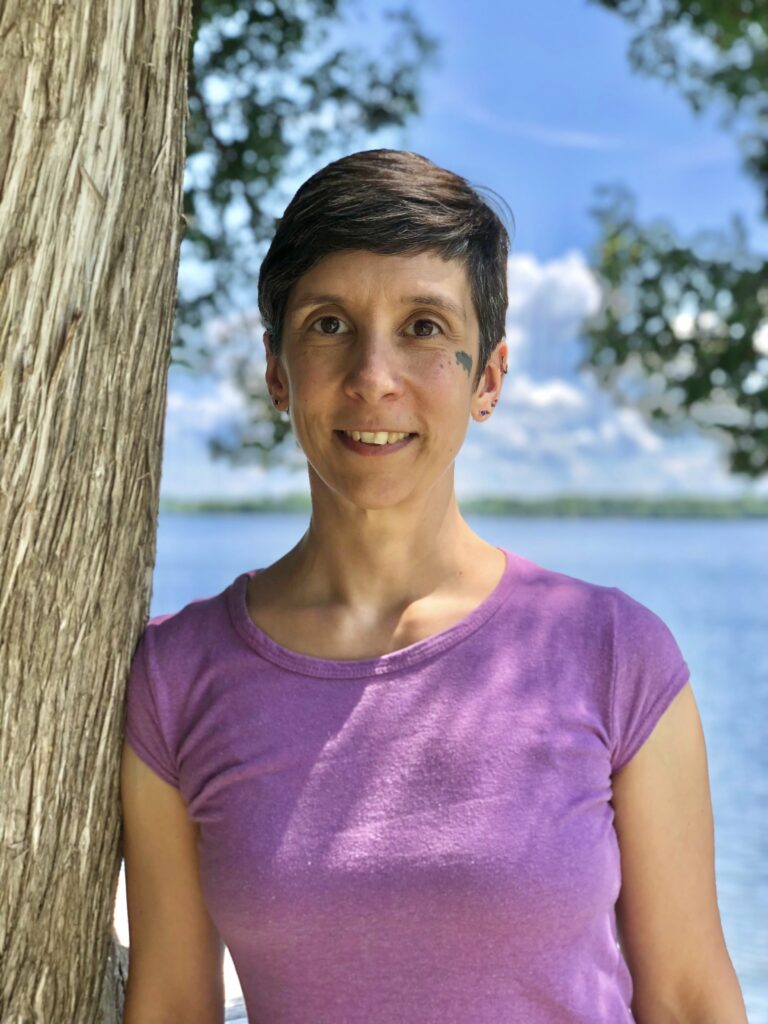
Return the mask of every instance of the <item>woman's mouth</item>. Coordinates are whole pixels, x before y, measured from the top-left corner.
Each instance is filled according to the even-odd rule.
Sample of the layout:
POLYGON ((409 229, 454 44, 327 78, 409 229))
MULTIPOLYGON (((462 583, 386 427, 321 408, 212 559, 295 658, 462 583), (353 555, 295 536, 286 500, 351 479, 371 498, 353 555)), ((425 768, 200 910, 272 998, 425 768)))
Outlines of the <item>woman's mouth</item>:
POLYGON ((403 436, 403 432, 366 432, 335 430, 334 433, 346 449, 362 455, 375 456, 384 456, 401 450, 411 443, 417 435, 412 432, 403 436), (356 434, 359 439, 355 439, 351 434, 356 434), (370 438, 366 442, 363 437, 370 438))

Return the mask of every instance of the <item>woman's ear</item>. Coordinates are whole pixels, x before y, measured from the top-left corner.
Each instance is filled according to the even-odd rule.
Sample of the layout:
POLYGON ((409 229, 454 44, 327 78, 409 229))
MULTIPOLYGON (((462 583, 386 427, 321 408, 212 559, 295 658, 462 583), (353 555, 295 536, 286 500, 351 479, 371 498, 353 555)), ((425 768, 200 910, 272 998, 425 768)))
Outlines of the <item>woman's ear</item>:
POLYGON ((472 400, 472 416, 480 422, 490 416, 499 399, 501 391, 503 378, 507 371, 507 362, 508 346, 503 337, 492 351, 484 370, 472 400))
POLYGON ((279 357, 272 354, 270 347, 270 333, 265 330, 263 334, 263 341, 266 357, 266 365, 265 378, 267 389, 273 404, 278 410, 287 411, 288 403, 288 390, 287 385, 284 381, 284 375, 279 357))

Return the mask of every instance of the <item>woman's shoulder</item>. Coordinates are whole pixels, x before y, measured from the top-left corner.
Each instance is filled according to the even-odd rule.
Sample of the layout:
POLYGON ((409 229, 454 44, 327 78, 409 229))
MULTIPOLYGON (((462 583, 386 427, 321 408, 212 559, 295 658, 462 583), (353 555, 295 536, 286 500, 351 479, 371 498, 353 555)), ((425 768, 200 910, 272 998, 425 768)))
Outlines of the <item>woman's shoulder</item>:
POLYGON ((175 610, 148 617, 141 635, 140 642, 148 646, 156 657, 162 657, 165 653, 176 654, 180 651, 190 652, 198 648, 209 646, 215 640, 219 641, 226 635, 229 615, 228 607, 239 576, 216 593, 203 597, 192 598, 175 610))
POLYGON ((508 552, 515 562, 512 583, 516 583, 525 601, 535 605, 539 610, 551 612, 560 616, 579 614, 603 615, 609 618, 613 617, 616 595, 621 593, 615 586, 594 581, 545 566, 517 553, 508 552))

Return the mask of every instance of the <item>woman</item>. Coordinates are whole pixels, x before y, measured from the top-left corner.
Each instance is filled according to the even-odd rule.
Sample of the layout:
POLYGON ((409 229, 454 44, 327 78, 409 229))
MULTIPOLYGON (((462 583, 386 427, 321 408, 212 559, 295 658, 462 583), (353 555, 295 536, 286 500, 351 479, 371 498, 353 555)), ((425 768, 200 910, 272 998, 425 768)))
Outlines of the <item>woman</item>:
POLYGON ((454 496, 454 464, 469 423, 490 420, 506 374, 507 232, 497 214, 462 178, 413 153, 375 149, 332 162, 302 185, 279 223, 258 280, 269 389, 307 458, 312 504, 310 527, 295 548, 266 568, 241 573, 223 592, 149 621, 132 662, 121 779, 131 957, 125 1021, 207 1024, 222 1020, 221 942, 231 950, 252 1024, 430 1024, 594 1024, 747 1021, 741 994, 723 939, 715 890, 711 809, 703 734, 685 662, 669 629, 653 612, 620 590, 560 574, 486 542, 463 521, 454 496))

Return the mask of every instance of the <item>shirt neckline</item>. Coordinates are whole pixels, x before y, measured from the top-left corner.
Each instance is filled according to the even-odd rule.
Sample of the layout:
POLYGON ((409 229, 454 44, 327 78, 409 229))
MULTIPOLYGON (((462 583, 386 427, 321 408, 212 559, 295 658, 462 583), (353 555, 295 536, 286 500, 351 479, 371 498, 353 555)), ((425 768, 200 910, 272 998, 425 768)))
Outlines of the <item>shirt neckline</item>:
POLYGON ((480 627, 499 609, 511 593, 521 558, 505 548, 496 546, 505 555, 505 565, 501 578, 492 592, 463 619, 444 630, 395 651, 367 659, 337 660, 320 658, 300 653, 277 643, 251 619, 247 605, 247 584, 250 577, 263 570, 253 569, 239 574, 226 590, 227 604, 233 626, 243 641, 269 661, 303 675, 330 678, 375 678, 393 673, 425 661, 461 641, 480 627))

